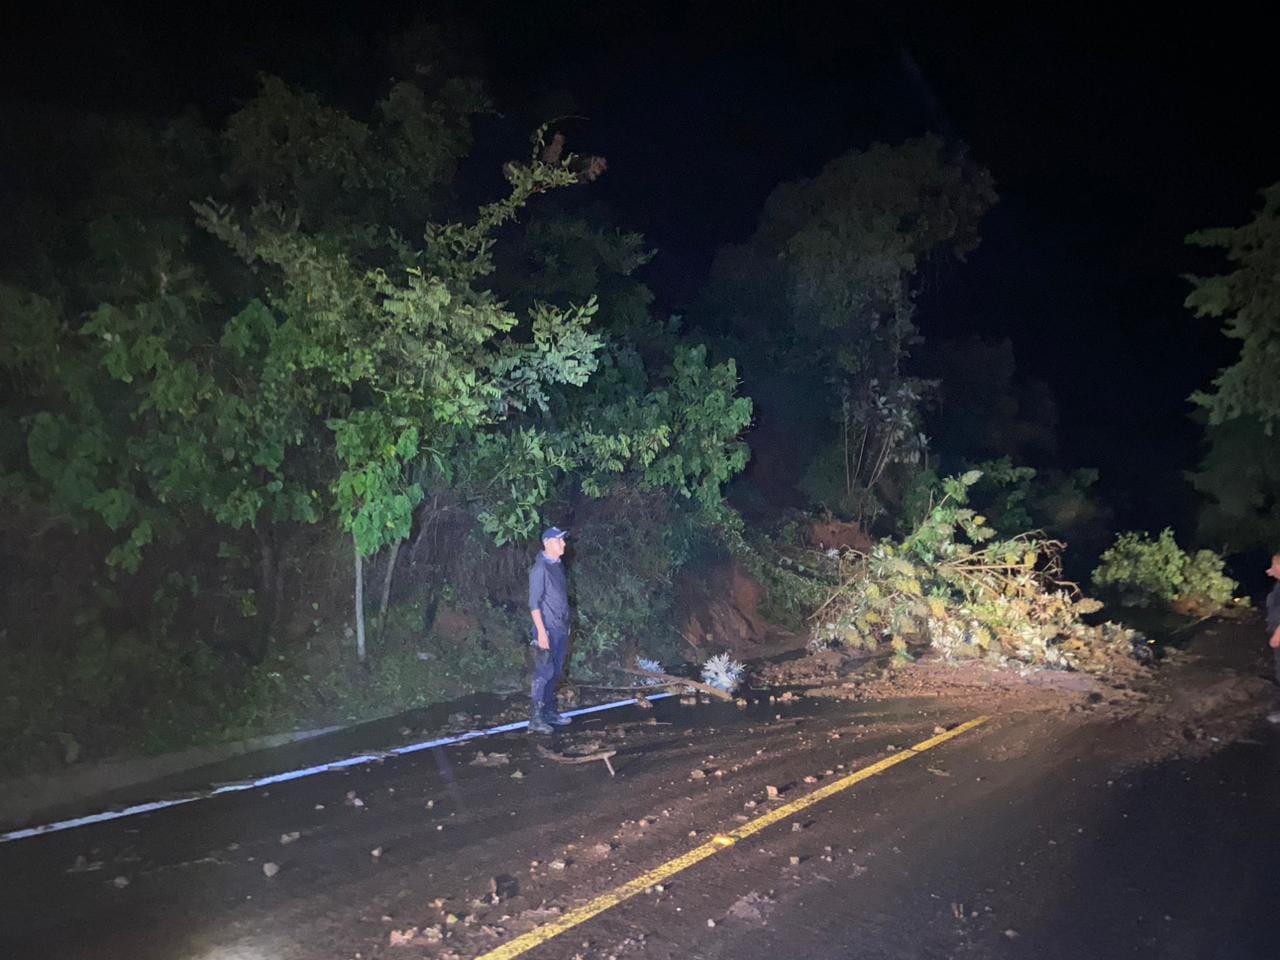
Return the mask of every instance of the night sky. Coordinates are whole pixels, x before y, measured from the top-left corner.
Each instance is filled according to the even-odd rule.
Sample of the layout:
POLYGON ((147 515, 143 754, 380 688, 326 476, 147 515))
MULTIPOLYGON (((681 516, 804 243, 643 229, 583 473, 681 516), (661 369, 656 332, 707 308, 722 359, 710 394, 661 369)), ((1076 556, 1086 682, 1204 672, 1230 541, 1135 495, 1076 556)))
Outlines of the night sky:
POLYGON ((660 253, 646 274, 662 309, 680 310, 694 297, 717 246, 749 236, 767 193, 782 180, 812 175, 841 152, 934 130, 965 141, 996 178, 1001 203, 984 223, 982 247, 923 298, 919 320, 927 339, 980 335, 1012 338, 1021 372, 1049 382, 1059 405, 1061 465, 1098 467, 1121 526, 1189 525, 1191 498, 1180 474, 1195 463, 1199 435, 1184 398, 1232 355, 1213 327, 1184 311, 1185 272, 1220 272, 1221 260, 1183 246, 1183 235, 1201 227, 1242 224, 1254 209, 1257 190, 1280 177, 1273 118, 1278 97, 1272 36, 1240 9, 1217 3, 1143 17, 1099 7, 958 12, 964 5, 885 4, 883 8, 794 4, 506 3, 486 1, 461 4, 283 4, 192 10, 183 4, 85 16, 47 4, 20 14, 4 40, 5 112, 59 104, 87 109, 170 114, 193 102, 213 121, 253 94, 255 71, 268 69, 358 110, 387 86, 381 41, 420 15, 446 24, 460 63, 482 75, 502 114, 480 121, 475 167, 495 171, 540 120, 571 110, 587 119, 570 123, 571 149, 608 156, 610 172, 594 189, 618 225, 643 232, 660 253))

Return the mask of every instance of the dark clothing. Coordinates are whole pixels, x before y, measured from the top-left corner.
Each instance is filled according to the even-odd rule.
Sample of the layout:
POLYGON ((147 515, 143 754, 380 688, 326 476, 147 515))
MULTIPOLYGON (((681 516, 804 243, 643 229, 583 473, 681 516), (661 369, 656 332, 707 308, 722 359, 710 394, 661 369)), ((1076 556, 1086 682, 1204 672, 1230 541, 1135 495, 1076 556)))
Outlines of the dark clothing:
POLYGON ((531 691, 531 707, 534 714, 552 715, 557 712, 556 695, 556 687, 563 670, 568 644, 568 633, 548 628, 549 650, 543 650, 535 645, 533 651, 534 655, 531 691))
POLYGON ((533 717, 554 715, 557 711, 556 689, 564 670, 569 640, 571 612, 568 599, 566 574, 562 563, 540 552, 529 573, 529 610, 540 611, 548 635, 549 649, 544 651, 538 646, 536 625, 530 624, 530 633, 534 656, 531 690, 531 713, 533 717))
MULTIPOLYGON (((1280 582, 1277 582, 1268 594, 1266 601, 1266 609, 1268 640, 1280 625, 1280 582)), ((1275 674, 1276 682, 1280 685, 1280 649, 1273 649, 1275 674)))
MULTIPOLYGON (((566 577, 563 562, 550 560, 545 553, 540 553, 529 572, 529 611, 541 610, 543 622, 548 631, 557 630, 567 634, 570 628, 570 610, 568 598, 566 577)), ((536 630, 533 638, 536 644, 536 630)))

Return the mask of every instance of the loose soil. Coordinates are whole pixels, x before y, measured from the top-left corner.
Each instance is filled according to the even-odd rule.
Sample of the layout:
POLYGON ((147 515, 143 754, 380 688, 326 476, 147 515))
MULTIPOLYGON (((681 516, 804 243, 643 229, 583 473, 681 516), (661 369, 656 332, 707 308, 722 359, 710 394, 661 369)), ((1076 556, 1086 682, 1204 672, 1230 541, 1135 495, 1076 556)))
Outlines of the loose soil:
MULTIPOLYGON (((930 924, 883 924, 858 933, 871 956, 944 956, 955 950, 900 952, 929 938, 976 938, 981 920, 950 919, 924 899, 941 861, 934 846, 907 861, 907 836, 932 844, 949 842, 939 809, 967 811, 962 839, 993 864, 1018 834, 1008 805, 1045 812, 1058 793, 1085 773, 1097 781, 1162 760, 1205 756, 1242 737, 1271 703, 1258 623, 1205 624, 1186 650, 1173 652, 1156 666, 1102 676, 925 661, 902 668, 824 654, 770 665, 739 704, 662 700, 649 710, 586 717, 549 743, 515 735, 451 748, 1 847, 0 874, 25 878, 0 904, 1 954, 17 957, 105 958, 254 957, 475 957, 732 826, 982 712, 994 719, 941 751, 914 759, 834 802, 718 857, 716 870, 680 875, 538 950, 538 958, 734 956, 791 915, 825 936, 853 919, 807 914, 803 904, 834 877, 859 884, 860 915, 873 916, 877 893, 929 912, 930 924), (598 763, 564 765, 539 754, 540 743, 565 756, 612 750, 616 777, 598 763)), ((794 955, 811 955, 798 929, 792 924, 794 955)))

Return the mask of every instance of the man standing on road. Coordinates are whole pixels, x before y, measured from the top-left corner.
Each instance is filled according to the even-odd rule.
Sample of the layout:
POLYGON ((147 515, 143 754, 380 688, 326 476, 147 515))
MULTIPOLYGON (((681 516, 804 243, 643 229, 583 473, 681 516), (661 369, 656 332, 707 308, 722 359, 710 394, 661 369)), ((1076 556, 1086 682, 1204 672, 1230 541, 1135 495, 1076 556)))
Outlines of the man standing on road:
MULTIPOLYGON (((1273 651, 1276 681, 1280 684, 1280 554, 1273 554, 1267 574, 1277 581, 1267 596, 1266 605, 1267 627, 1269 634, 1269 644, 1273 651)), ((1273 724, 1280 724, 1280 708, 1271 712, 1266 719, 1273 724)))
POLYGON ((529 732, 540 734, 551 733, 553 726, 564 726, 572 721, 557 711, 556 688, 563 672, 570 630, 570 611, 565 570, 562 562, 567 532, 556 527, 550 527, 542 532, 542 550, 529 571, 529 607, 533 625, 531 644, 534 653, 529 732))

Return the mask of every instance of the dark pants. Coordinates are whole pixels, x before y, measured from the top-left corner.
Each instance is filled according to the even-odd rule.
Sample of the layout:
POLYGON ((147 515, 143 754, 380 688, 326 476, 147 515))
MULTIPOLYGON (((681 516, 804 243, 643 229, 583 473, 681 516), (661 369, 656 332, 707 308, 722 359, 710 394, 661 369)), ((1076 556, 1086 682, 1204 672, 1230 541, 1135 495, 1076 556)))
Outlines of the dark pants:
POLYGON ((536 635, 532 646, 533 652, 533 671, 531 689, 531 711, 535 714, 552 714, 556 712, 556 688, 563 673, 568 644, 568 632, 548 629, 549 649, 544 651, 537 645, 536 635))

